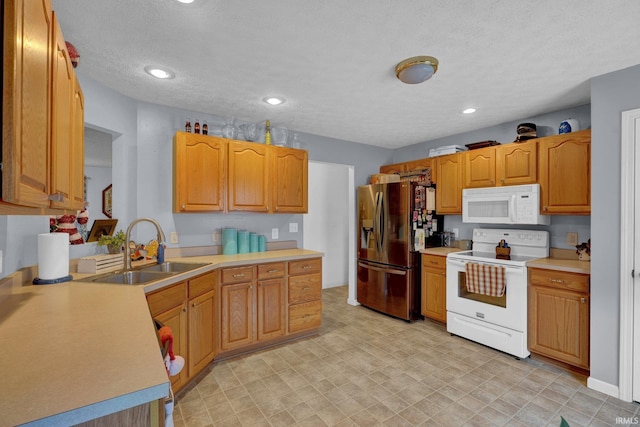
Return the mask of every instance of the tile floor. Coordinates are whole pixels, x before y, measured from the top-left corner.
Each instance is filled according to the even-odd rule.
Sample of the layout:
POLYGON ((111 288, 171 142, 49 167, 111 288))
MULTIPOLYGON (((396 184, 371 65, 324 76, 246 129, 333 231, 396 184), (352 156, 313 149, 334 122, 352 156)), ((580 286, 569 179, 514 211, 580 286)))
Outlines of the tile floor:
POLYGON ((323 290, 324 311, 323 324, 319 335, 275 348, 211 365, 189 386, 178 394, 174 415, 175 426, 437 426, 560 426, 562 415, 571 427, 632 425, 640 413, 640 405, 619 400, 587 388, 585 378, 532 359, 520 360, 464 339, 450 336, 442 325, 428 321, 409 323, 388 317, 362 307, 347 305, 347 286, 323 290))

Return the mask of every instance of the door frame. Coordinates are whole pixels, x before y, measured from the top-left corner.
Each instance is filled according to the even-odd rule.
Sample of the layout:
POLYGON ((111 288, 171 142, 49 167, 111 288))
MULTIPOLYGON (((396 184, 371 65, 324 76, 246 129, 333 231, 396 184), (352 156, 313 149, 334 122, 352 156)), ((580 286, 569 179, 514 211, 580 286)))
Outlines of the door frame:
POLYGON ((620 265, 620 348, 618 397, 623 401, 633 401, 634 315, 634 279, 630 271, 637 271, 636 274, 640 274, 640 269, 636 269, 634 257, 636 237, 635 222, 635 199, 636 187, 640 187, 636 181, 640 175, 640 168, 636 171, 636 152, 635 141, 640 138, 640 108, 622 112, 621 127, 621 229, 620 252, 621 256, 620 265))

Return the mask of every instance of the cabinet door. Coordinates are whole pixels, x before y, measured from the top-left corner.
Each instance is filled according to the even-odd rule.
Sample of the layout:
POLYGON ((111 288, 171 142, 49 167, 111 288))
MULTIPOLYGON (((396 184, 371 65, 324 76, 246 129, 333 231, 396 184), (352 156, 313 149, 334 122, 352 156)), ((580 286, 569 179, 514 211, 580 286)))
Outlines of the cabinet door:
POLYGON ((517 185, 533 183, 537 182, 537 141, 533 140, 528 142, 507 144, 496 147, 496 175, 497 185, 517 185))
POLYGON ((582 368, 589 369, 589 307, 588 296, 584 294, 539 286, 529 286, 529 347, 532 352, 538 353, 582 368))
POLYGON ((380 166, 379 171, 381 173, 391 174, 396 173, 404 172, 406 167, 406 163, 400 163, 396 164, 393 164, 380 166))
POLYGON ((405 163, 405 170, 408 171, 430 169, 430 179, 432 183, 436 183, 436 166, 434 158, 424 158, 420 159, 411 161, 405 163))
POLYGON ((225 210, 225 192, 226 162, 227 144, 225 140, 204 135, 181 132, 176 132, 174 144, 174 212, 217 212, 225 210))
POLYGON ((438 186, 436 192, 436 212, 439 214, 462 214, 462 154, 453 154, 438 157, 436 161, 437 167, 438 186))
POLYGON ((229 350, 247 345, 253 343, 255 334, 255 290, 252 283, 244 283, 225 285, 221 285, 221 350, 229 350))
POLYGON ((84 182, 84 96, 77 78, 74 73, 73 111, 74 116, 73 121, 72 148, 72 178, 71 176, 72 190, 71 197, 73 209, 82 209, 85 205, 84 182))
POLYGON ((284 335, 286 331, 286 317, 285 282, 284 278, 276 278, 274 279, 262 280, 258 282, 258 294, 257 309, 258 323, 257 336, 259 341, 279 337, 284 335))
POLYGON ((271 185, 272 191, 272 210, 276 213, 307 213, 308 209, 308 156, 307 151, 289 148, 277 147, 270 147, 273 161, 271 169, 272 181, 271 185))
POLYGON ((539 139, 539 168, 540 174, 539 179, 541 190, 541 210, 543 214, 590 214, 591 201, 590 150, 590 131, 588 130, 539 139))
POLYGON ((215 335, 214 331, 216 326, 214 318, 215 308, 214 300, 215 294, 213 290, 188 301, 189 338, 188 344, 189 350, 189 375, 192 377, 202 370, 214 358, 215 350, 215 335))
POLYGON ((180 305, 162 313, 153 316, 165 325, 171 328, 173 336, 173 350, 175 355, 179 355, 185 358, 186 365, 178 375, 172 376, 170 378, 174 392, 185 385, 189 378, 190 355, 187 350, 187 308, 182 305, 180 305))
POLYGON ((422 255, 422 285, 421 308, 422 314, 427 317, 446 323, 446 257, 427 255, 422 255))
POLYGON ((73 133, 74 85, 75 77, 71 62, 62 33, 54 12, 54 47, 53 80, 52 134, 51 149, 51 183, 50 192, 53 196, 50 207, 57 208, 70 209, 72 205, 72 187, 74 154, 72 140, 73 133))
POLYGON ((50 182, 51 103, 52 98, 53 24, 51 5, 49 0, 12 0, 3 2, 4 34, 3 56, 4 70, 3 91, 2 186, 2 201, 25 206, 48 207, 50 182))
POLYGON ((268 178, 268 169, 267 146, 263 144, 250 143, 246 142, 229 141, 229 154, 228 195, 229 211, 251 211, 264 213, 269 211, 269 192, 270 184, 268 178))
POLYGON ((495 186, 495 173, 496 167, 495 150, 494 146, 485 148, 468 151, 462 154, 464 161, 464 188, 490 187, 495 186))

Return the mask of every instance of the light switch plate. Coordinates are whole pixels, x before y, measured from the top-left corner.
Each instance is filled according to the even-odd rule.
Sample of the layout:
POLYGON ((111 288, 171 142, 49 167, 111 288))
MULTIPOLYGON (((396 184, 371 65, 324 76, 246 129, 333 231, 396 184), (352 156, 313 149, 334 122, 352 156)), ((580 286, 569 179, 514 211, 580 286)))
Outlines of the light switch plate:
POLYGON ((218 231, 214 231, 212 234, 212 239, 213 243, 219 243, 220 241, 220 232, 218 231))
POLYGON ((278 239, 278 228, 272 228, 272 239, 278 239))
POLYGON ((566 235, 566 244, 570 246, 574 246, 578 245, 578 233, 576 232, 567 232, 566 235))
POLYGON ((289 232, 293 233, 297 233, 298 231, 298 223, 289 223, 289 232))
POLYGON ((170 243, 174 244, 178 244, 179 243, 178 234, 177 232, 171 232, 170 235, 170 243))

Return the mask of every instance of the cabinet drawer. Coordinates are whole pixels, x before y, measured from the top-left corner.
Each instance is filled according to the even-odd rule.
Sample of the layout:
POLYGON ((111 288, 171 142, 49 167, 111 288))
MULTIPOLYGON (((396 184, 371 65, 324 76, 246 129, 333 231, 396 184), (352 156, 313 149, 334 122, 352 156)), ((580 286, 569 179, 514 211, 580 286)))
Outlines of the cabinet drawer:
POLYGON ((446 270, 446 257, 442 256, 433 255, 429 255, 423 254, 422 257, 422 264, 423 268, 430 268, 446 270))
POLYGON ((529 281, 531 285, 552 287, 560 289, 578 291, 578 292, 589 293, 590 276, 588 275, 554 270, 533 268, 529 268, 529 281))
POLYGON ((230 268, 226 268, 222 269, 222 273, 221 280, 223 284, 234 283, 249 282, 253 280, 254 273, 253 272, 253 266, 246 266, 244 267, 230 268))
POLYGON ((276 263, 262 264, 258 265, 258 279, 265 279, 279 277, 283 277, 285 272, 285 262, 278 262, 276 263))
POLYGON ((183 282, 163 288, 146 296, 150 311, 153 317, 170 309, 184 304, 186 297, 186 282, 183 282))
POLYGON ((315 258, 311 259, 307 259, 289 262, 288 271, 289 275, 295 275, 313 273, 321 273, 322 267, 321 258, 315 258))
POLYGON ((292 333, 302 331, 302 330, 319 328, 321 326, 322 318, 322 301, 314 301, 305 303, 293 305, 289 307, 289 332, 292 333))
POLYGON ((321 298, 322 284, 320 272, 301 276, 293 276, 289 278, 289 303, 294 304, 307 301, 320 300, 321 298))
POLYGON ((188 281, 188 295, 190 299, 203 294, 209 291, 214 290, 217 280, 217 276, 215 272, 211 272, 204 275, 193 278, 188 281))

